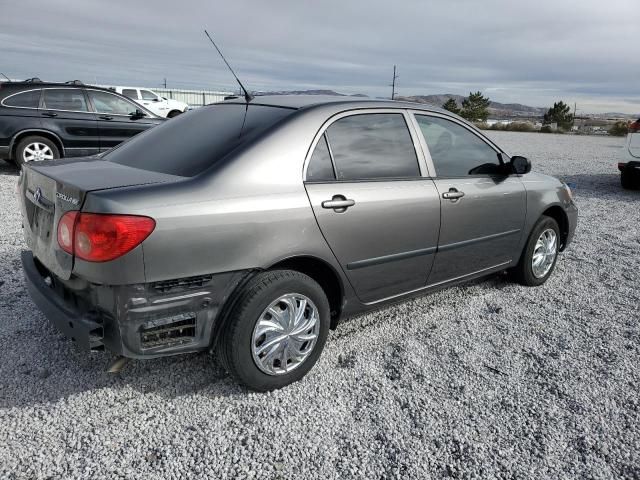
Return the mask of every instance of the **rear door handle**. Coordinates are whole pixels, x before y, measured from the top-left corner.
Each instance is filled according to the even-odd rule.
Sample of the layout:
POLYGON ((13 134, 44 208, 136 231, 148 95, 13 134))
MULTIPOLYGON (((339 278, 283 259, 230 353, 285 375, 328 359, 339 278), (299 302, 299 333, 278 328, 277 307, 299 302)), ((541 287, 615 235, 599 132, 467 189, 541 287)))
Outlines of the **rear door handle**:
POLYGON ((448 192, 443 193, 442 196, 444 199, 455 200, 462 198, 465 194, 464 192, 458 191, 458 190, 454 188, 450 188, 448 192))
POLYGON ((104 116, 100 116, 99 118, 105 120, 112 120, 113 118, 112 116, 106 115, 102 115, 104 116))
POLYGON ((54 112, 44 112, 43 111, 42 116, 52 117, 56 117, 58 114, 54 112))
POLYGON ((345 212, 347 208, 354 206, 356 202, 352 199, 348 199, 341 195, 334 195, 331 200, 326 200, 321 203, 322 207, 326 209, 332 209, 337 212, 341 213, 345 212))

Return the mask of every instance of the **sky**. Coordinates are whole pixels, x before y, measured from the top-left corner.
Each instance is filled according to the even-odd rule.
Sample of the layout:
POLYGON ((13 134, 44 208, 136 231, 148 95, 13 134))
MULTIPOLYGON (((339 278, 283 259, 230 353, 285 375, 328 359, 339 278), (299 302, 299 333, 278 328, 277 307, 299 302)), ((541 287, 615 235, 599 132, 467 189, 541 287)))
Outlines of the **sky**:
POLYGON ((578 114, 613 112, 640 114, 640 5, 637 0, 537 0, 531 3, 514 0, 269 0, 153 0, 0 0, 0 71, 11 78, 39 77, 51 81, 79 79, 86 83, 160 87, 166 78, 168 87, 220 90, 236 90, 234 80, 202 32, 207 28, 249 91, 325 89, 384 97, 390 96, 393 65, 398 67, 397 91, 398 95, 461 94, 479 90, 495 101, 546 107, 559 100, 578 105, 578 114))

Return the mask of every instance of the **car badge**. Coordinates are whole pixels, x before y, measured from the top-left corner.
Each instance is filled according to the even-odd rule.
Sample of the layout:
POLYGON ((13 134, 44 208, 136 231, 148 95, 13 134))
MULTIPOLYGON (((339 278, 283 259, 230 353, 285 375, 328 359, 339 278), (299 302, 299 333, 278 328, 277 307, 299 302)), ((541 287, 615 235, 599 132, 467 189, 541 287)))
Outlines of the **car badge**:
POLYGON ((40 187, 37 187, 33 195, 34 199, 37 203, 41 203, 42 196, 42 192, 40 187))

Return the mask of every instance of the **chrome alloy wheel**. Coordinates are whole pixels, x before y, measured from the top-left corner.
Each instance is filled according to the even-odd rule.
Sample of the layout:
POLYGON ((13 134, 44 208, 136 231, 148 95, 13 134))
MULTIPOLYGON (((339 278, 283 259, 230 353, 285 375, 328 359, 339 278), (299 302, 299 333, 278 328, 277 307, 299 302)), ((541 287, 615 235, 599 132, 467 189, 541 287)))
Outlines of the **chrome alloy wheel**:
POLYGON ((39 142, 33 142, 26 146, 23 152, 23 158, 25 162, 48 160, 54 159, 53 152, 49 146, 43 143, 39 142))
POLYGON ((542 232, 535 245, 532 257, 532 273, 537 278, 541 278, 548 274, 554 262, 557 252, 557 237, 556 232, 552 229, 547 229, 542 232))
POLYGON ((314 348, 319 334, 320 324, 319 311, 312 301, 306 296, 295 293, 290 293, 282 296, 270 304, 259 317, 252 335, 252 356, 257 367, 263 372, 269 375, 282 375, 290 372, 302 364, 310 355, 314 348))

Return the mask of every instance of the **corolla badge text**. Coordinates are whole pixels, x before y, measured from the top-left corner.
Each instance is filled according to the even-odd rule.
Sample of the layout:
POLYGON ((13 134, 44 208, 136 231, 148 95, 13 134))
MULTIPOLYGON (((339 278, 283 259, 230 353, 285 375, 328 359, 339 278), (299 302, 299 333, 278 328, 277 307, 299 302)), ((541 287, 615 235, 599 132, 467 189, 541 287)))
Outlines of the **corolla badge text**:
POLYGON ((78 205, 79 204, 79 200, 70 196, 68 196, 62 193, 58 192, 57 194, 56 192, 56 197, 68 202, 74 205, 78 205))

